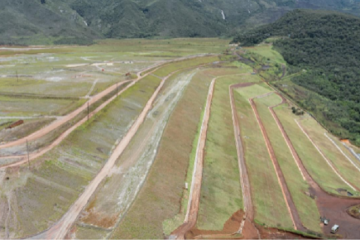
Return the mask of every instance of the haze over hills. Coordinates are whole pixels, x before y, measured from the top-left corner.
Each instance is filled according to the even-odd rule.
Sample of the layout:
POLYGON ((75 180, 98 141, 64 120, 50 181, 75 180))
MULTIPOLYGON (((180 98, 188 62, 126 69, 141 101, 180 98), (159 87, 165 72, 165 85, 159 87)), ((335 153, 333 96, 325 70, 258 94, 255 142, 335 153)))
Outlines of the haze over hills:
POLYGON ((229 36, 238 29, 249 28, 274 21, 290 10, 297 8, 326 9, 343 11, 354 14, 359 14, 360 0, 271 0, 267 1, 261 0, 170 0, 78 0, 1 0, 2 5, 0 27, 1 36, 0 43, 5 44, 31 44, 62 43, 76 43, 85 44, 90 43, 93 39, 106 38, 161 37, 208 37, 229 36))

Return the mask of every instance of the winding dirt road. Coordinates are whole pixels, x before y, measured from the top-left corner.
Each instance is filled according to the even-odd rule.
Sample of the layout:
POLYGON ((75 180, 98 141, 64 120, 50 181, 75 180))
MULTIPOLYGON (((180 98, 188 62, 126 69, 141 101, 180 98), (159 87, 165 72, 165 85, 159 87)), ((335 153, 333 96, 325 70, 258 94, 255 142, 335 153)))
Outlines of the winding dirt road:
POLYGON ((183 224, 173 232, 170 238, 185 239, 185 234, 189 231, 196 225, 197 219, 200 200, 201 188, 203 173, 204 152, 206 141, 207 134, 208 124, 210 117, 210 112, 214 90, 216 78, 214 78, 211 83, 209 89, 205 110, 198 143, 196 153, 192 182, 186 216, 183 224))
MULTIPOLYGON (((286 142, 289 149, 302 175, 310 187, 310 192, 314 195, 320 214, 330 220, 330 224, 323 227, 324 234, 329 234, 332 226, 335 224, 339 224, 340 226, 338 234, 340 234, 343 238, 358 239, 360 238, 360 232, 359 230, 360 220, 352 217, 346 212, 348 208, 354 205, 360 204, 360 199, 349 198, 336 196, 329 194, 325 191, 316 183, 307 170, 298 154, 293 145, 282 124, 273 108, 269 108, 272 115, 281 132, 283 137, 286 142)), ((283 104, 286 101, 282 95, 278 94, 283 100, 283 104)))
POLYGON ((64 239, 68 233, 70 229, 77 219, 80 213, 87 203, 99 185, 108 175, 111 169, 114 165, 116 161, 123 152, 145 119, 147 114, 152 107, 154 101, 168 78, 176 72, 173 72, 162 80, 160 84, 152 96, 147 103, 145 107, 135 122, 124 137, 117 146, 113 152, 109 159, 99 173, 86 188, 82 195, 78 199, 71 207, 67 213, 63 216, 61 220, 54 225, 45 235, 45 239, 64 239))

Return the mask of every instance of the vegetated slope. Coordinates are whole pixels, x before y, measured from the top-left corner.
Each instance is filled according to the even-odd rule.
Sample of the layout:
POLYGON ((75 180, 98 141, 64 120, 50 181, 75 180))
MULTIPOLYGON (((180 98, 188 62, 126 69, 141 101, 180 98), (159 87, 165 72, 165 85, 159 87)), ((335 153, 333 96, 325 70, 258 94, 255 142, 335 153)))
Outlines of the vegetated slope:
POLYGON ((295 8, 330 9, 348 12, 355 14, 360 14, 360 0, 251 0, 158 0, 30 0, 0 0, 3 7, 1 13, 0 30, 1 34, 0 43, 4 44, 9 43, 17 44, 54 43, 86 43, 95 38, 168 37, 216 37, 230 34, 240 28, 251 28, 258 25, 273 22, 287 12, 295 8))
MULTIPOLYGON (((240 35, 233 40, 236 42, 240 42, 244 45, 250 45, 258 43, 271 36, 286 36, 275 41, 274 46, 283 56, 289 65, 289 73, 294 75, 290 75, 291 81, 302 88, 296 88, 292 95, 302 106, 311 112, 334 133, 345 138, 349 138, 358 145, 360 144, 360 44, 360 18, 348 15, 330 12, 303 10, 295 10, 274 23, 248 32, 240 35), (304 88, 311 91, 300 93, 304 88)), ((280 88, 284 88, 284 84, 275 84, 280 88)))
POLYGON ((0 0, 1 4, 0 15, 0 44, 36 44, 59 43, 63 42, 76 44, 81 43, 91 43, 93 38, 99 38, 99 35, 92 30, 86 27, 85 23, 80 18, 78 14, 67 5, 57 0, 0 0))

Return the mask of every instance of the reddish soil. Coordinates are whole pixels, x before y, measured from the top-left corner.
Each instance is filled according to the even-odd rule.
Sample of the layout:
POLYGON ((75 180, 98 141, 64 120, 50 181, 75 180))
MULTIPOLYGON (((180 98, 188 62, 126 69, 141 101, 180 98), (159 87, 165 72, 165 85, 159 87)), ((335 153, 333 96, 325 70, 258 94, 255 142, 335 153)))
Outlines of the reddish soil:
MULTIPOLYGON (((338 196, 334 196, 324 191, 314 180, 308 172, 305 167, 301 159, 297 153, 293 145, 284 128, 273 109, 269 108, 278 126, 281 131, 288 146, 303 175, 310 186, 310 193, 315 197, 317 205, 321 215, 325 217, 330 220, 329 224, 323 227, 324 235, 330 235, 331 228, 334 224, 338 224, 340 227, 338 233, 340 235, 344 238, 360 239, 360 230, 359 232, 360 220, 355 218, 354 218, 347 213, 347 210, 352 206, 360 204, 360 199, 342 197, 338 196)), ((278 95, 282 98, 284 103, 286 101, 279 93, 278 95)))
MULTIPOLYGON (((279 183, 280 186, 284 197, 285 202, 287 206, 295 229, 297 230, 304 231, 306 230, 304 226, 302 225, 300 217, 297 211, 296 207, 289 190, 284 176, 277 159, 273 148, 269 138, 266 130, 261 119, 257 110, 256 105, 253 99, 249 99, 249 100, 260 128, 266 144, 269 154, 274 166, 279 183)), ((267 95, 263 95, 261 96, 265 96, 267 95)))
POLYGON ((186 235, 186 239, 203 238, 206 236, 206 238, 213 238, 217 237, 222 236, 222 238, 227 236, 229 237, 233 235, 237 232, 245 214, 242 210, 237 211, 239 212, 234 213, 231 217, 224 225, 223 229, 220 231, 214 231, 200 230, 196 228, 191 229, 186 235))

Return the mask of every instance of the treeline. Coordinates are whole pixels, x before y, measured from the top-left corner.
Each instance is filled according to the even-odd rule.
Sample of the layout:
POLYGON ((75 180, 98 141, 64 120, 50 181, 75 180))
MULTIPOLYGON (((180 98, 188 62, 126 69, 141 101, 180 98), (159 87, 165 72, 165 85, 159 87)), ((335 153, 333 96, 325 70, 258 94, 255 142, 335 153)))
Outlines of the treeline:
POLYGON ((349 138, 360 146, 360 31, 360 18, 338 13, 330 12, 322 12, 306 10, 296 10, 287 14, 275 23, 255 29, 237 36, 233 41, 245 46, 257 44, 270 37, 278 36, 280 38, 274 42, 274 46, 283 56, 289 65, 289 73, 301 72, 290 79, 296 84, 321 95, 332 102, 333 107, 321 111, 308 99, 301 103, 308 102, 302 106, 316 114, 322 114, 321 118, 325 118, 330 123, 326 124, 329 129, 335 131, 332 127, 334 123, 348 131, 342 132, 340 137, 349 138))

